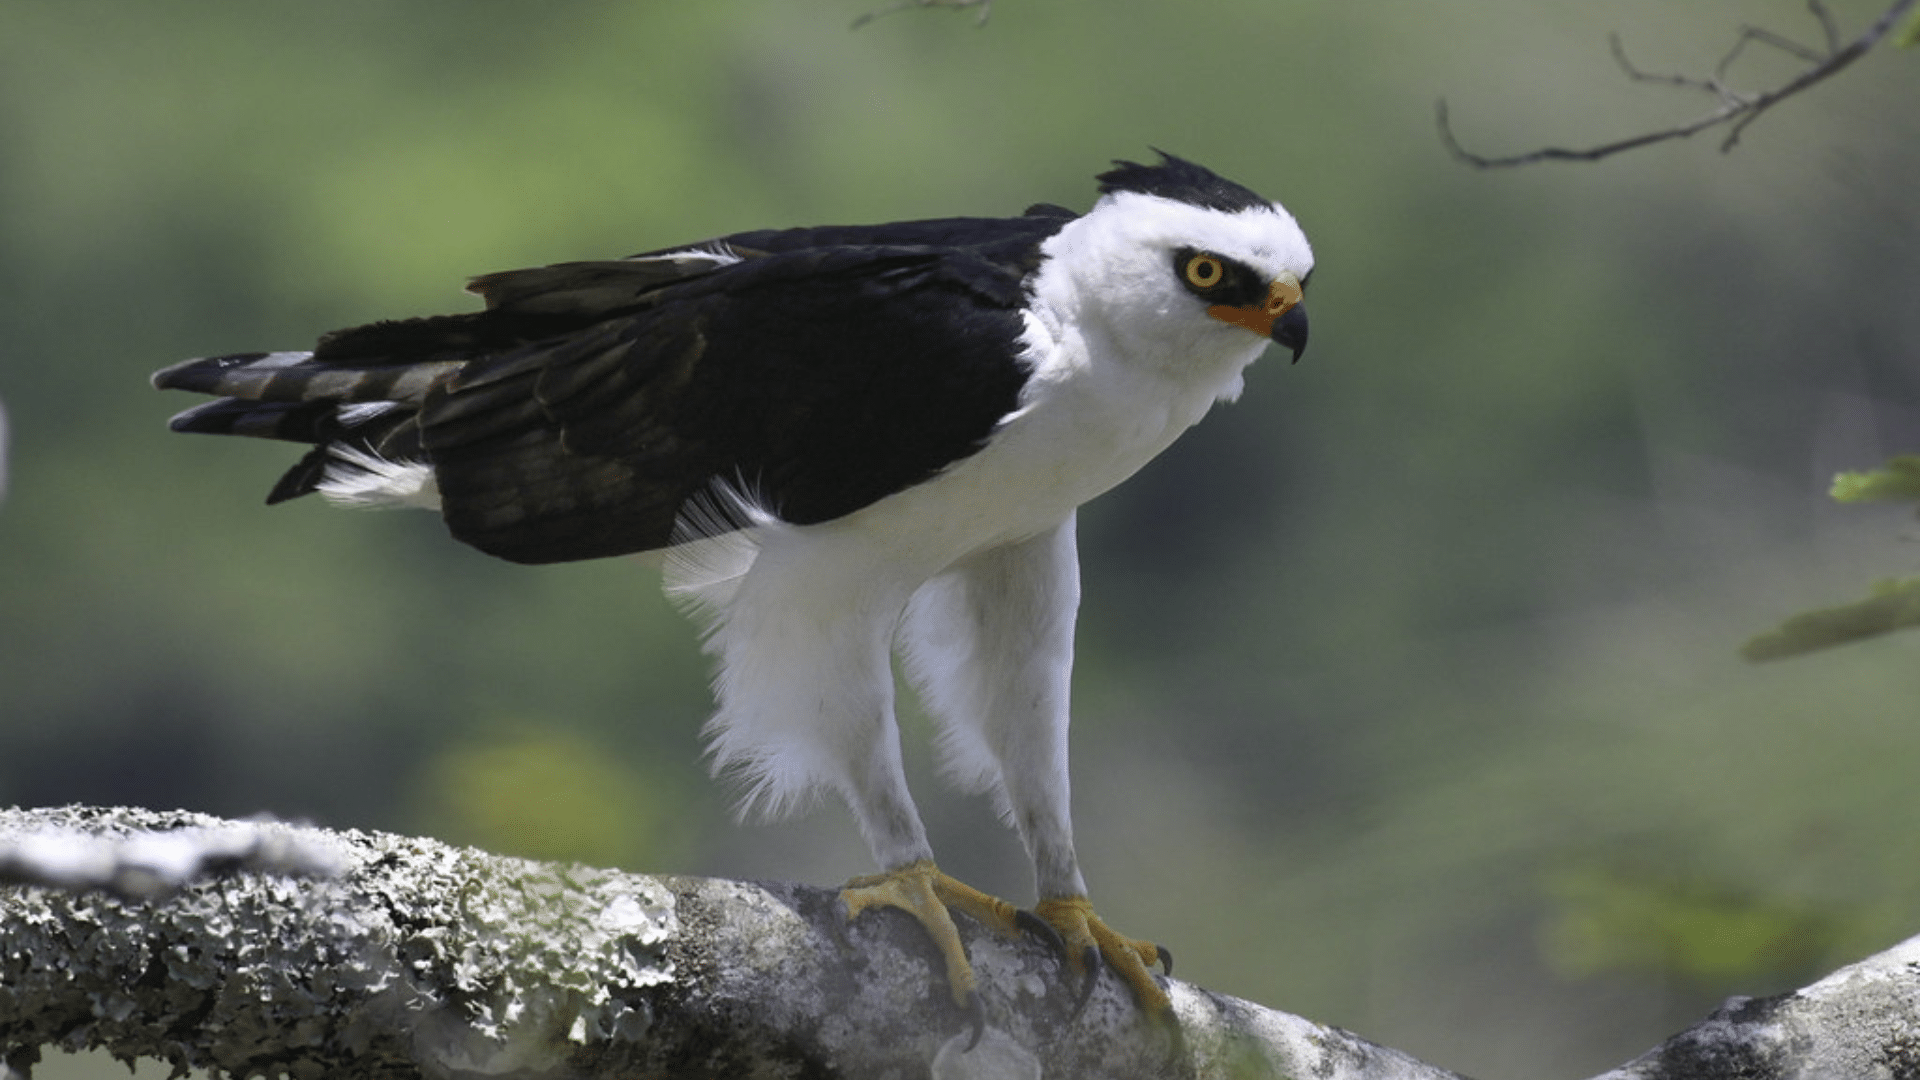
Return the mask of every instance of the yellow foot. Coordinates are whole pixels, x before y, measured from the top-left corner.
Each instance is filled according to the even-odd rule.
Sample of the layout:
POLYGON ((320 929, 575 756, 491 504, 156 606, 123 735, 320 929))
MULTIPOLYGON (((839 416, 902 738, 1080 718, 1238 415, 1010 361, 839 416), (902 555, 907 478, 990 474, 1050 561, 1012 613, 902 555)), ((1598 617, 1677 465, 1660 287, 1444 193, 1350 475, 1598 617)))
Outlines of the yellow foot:
POLYGON ((1085 1006, 1101 967, 1111 967, 1127 985, 1142 1009, 1157 1020, 1170 1025, 1176 1053, 1182 1045, 1170 998, 1148 969, 1157 962, 1171 975, 1171 955, 1159 945, 1122 936, 1106 926, 1083 895, 1043 900, 1030 912, 957 881, 939 870, 930 860, 920 860, 885 873, 854 878, 840 892, 850 920, 871 908, 890 907, 907 912, 926 929, 942 956, 953 1002, 970 1016, 975 1043, 983 1030, 985 1017, 975 975, 950 913, 958 910, 991 929, 1007 934, 1028 933, 1042 938, 1061 951, 1084 981, 1074 1012, 1085 1006))
POLYGON ((959 911, 998 931, 1012 933, 1027 927, 1030 917, 1006 902, 964 884, 943 873, 929 860, 921 860, 882 874, 859 877, 849 881, 840 893, 850 920, 871 907, 892 907, 908 912, 927 930, 944 958, 950 992, 956 1005, 977 1015, 980 1007, 976 993, 976 979, 949 911, 959 911))
POLYGON ((1093 911, 1090 901, 1084 895, 1046 899, 1037 904, 1034 912, 1060 935, 1068 960, 1084 980, 1078 1007, 1083 1007, 1092 989, 1101 962, 1112 969, 1128 987, 1143 1010, 1161 1020, 1172 1020, 1171 999, 1148 969, 1157 961, 1170 976, 1172 967, 1171 956, 1161 945, 1125 937, 1110 929, 1093 911))

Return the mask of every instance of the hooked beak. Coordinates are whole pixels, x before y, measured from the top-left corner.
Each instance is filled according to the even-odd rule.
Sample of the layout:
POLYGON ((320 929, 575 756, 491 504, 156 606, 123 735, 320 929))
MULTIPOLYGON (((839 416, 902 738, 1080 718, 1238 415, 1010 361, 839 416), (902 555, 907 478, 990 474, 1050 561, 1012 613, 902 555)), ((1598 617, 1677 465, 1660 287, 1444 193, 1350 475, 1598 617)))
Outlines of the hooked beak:
POLYGON ((1207 309, 1211 316, 1269 338, 1290 351, 1293 361, 1297 362, 1306 347, 1308 336, 1308 320, 1301 302, 1303 294, 1298 279, 1290 273, 1284 273, 1271 283, 1267 297, 1261 303, 1245 306, 1216 305, 1207 309))
POLYGON ((1289 351, 1293 362, 1297 363, 1307 344, 1308 338, 1308 317, 1303 305, 1295 305, 1273 323, 1270 335, 1271 339, 1289 351))

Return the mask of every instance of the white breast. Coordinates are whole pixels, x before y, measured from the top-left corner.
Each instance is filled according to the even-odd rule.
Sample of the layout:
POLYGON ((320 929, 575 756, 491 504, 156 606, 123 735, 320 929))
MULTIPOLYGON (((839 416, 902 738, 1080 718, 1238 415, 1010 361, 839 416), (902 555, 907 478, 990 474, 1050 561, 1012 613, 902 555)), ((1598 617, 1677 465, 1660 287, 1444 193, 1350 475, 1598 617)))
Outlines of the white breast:
POLYGON ((1240 370, 1263 350, 1265 343, 1242 333, 1228 356, 1202 356, 1188 369, 1191 379, 1170 379, 1163 368, 1140 366, 1103 353, 1100 343, 1077 333, 1061 340, 1048 334, 1042 318, 1033 317, 1027 339, 1041 357, 1018 410, 1002 423, 985 447, 926 482, 883 499, 839 521, 816 527, 857 532, 888 547, 896 565, 914 564, 916 574, 931 575, 969 554, 1053 529, 1082 504, 1124 481, 1205 415, 1212 403, 1238 387, 1240 370))

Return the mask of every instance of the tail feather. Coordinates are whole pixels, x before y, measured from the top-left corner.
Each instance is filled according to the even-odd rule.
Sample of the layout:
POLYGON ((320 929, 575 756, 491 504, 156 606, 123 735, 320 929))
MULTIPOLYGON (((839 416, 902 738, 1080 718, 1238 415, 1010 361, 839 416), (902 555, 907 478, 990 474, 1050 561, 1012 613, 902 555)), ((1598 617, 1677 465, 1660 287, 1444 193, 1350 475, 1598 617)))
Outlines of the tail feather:
POLYGON ((266 498, 266 504, 272 505, 317 491, 324 480, 328 466, 332 458, 332 444, 322 443, 313 447, 278 479, 266 498))
POLYGON ((222 398, 185 409, 170 419, 169 426, 174 432, 245 436, 315 444, 338 426, 335 418, 342 408, 330 401, 304 402, 263 402, 232 398, 222 398))
POLYGON ((155 373, 153 383, 158 389, 179 389, 252 401, 297 403, 324 400, 338 405, 380 402, 404 402, 417 405, 432 386, 460 368, 465 361, 456 359, 416 363, 367 363, 356 365, 315 362, 310 351, 238 354, 185 361, 155 373))
POLYGON ((311 358, 311 352, 253 352, 192 359, 172 365, 154 373, 150 380, 156 389, 179 389, 205 393, 227 393, 222 387, 231 373, 238 372, 262 373, 299 364, 311 358))
MULTIPOLYGON (((361 461, 412 462, 422 457, 416 413, 427 392, 458 369, 464 361, 446 358, 408 364, 361 356, 349 362, 316 357, 312 352, 255 352, 196 359, 173 365, 154 374, 153 385, 217 396, 216 399, 184 410, 170 420, 171 430, 207 434, 256 437, 311 444, 314 448, 281 477, 267 500, 273 504, 318 490, 331 493, 330 483, 344 475, 337 466, 361 461)), ((365 497, 368 484, 335 483, 356 495, 347 501, 373 506, 378 500, 365 497)), ((349 474, 349 482, 367 471, 349 474)))
MULTIPOLYGON (((313 446, 274 486, 267 501, 280 502, 317 491, 335 501, 358 506, 439 506, 436 454, 424 447, 420 413, 434 399, 434 446, 457 448, 473 440, 502 437, 553 441, 541 398, 542 379, 556 346, 582 350, 607 342, 602 332, 567 346, 570 337, 607 316, 581 298, 638 303, 636 291, 662 273, 661 266, 612 265, 497 276, 478 283, 491 305, 485 312, 380 322, 338 330, 322 336, 311 351, 239 353, 184 361, 155 373, 154 387, 212 395, 216 400, 182 411, 170 421, 175 431, 268 438, 313 446), (541 285, 571 289, 571 300, 541 303, 535 294, 541 285), (475 359, 483 361, 468 381, 460 377, 475 359), (464 394, 472 399, 450 408, 446 400, 464 394)), ((611 359, 553 386, 566 396, 605 373, 611 359)), ((677 262, 705 268, 735 257, 703 252, 677 262)))

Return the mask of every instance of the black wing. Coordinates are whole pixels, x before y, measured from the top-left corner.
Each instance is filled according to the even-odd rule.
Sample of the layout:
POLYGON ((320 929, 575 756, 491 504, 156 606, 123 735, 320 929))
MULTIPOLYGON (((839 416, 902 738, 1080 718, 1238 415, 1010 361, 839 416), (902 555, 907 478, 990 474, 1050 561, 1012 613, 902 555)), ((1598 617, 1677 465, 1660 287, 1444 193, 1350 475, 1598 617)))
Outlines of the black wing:
POLYGON ((1022 296, 1019 279, 1002 267, 935 248, 820 248, 750 259, 665 291, 644 309, 470 364, 427 395, 417 418, 425 456, 433 465, 453 535, 493 554, 529 563, 586 558, 664 546, 686 501, 724 481, 752 494, 784 520, 805 525, 837 518, 929 477, 978 448, 1017 401, 1028 372, 1017 356, 1022 296))
POLYGON ((808 524, 839 517, 928 478, 979 448, 1016 403, 1028 372, 1019 354, 1025 277, 1038 261, 1038 243, 1072 216, 1048 207, 1019 220, 968 219, 737 234, 712 249, 738 255, 737 263, 694 252, 539 268, 478 278, 472 287, 489 300, 486 312, 359 327, 330 335, 300 363, 272 363, 257 354, 188 363, 155 376, 158 384, 232 396, 176 417, 176 429, 294 438, 317 446, 275 489, 276 500, 313 490, 335 443, 432 465, 453 535, 492 554, 527 563, 581 559, 663 547, 687 501, 723 482, 750 492, 785 520, 808 524))

